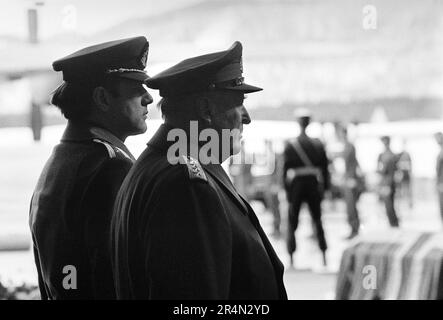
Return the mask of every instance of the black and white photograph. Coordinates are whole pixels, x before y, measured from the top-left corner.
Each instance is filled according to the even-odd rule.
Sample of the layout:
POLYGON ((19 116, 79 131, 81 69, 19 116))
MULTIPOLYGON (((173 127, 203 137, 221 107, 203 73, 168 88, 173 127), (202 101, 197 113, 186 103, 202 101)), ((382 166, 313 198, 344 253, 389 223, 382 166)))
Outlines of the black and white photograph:
POLYGON ((315 300, 443 300, 443 0, 0 0, 0 300, 168 300, 164 317, 230 318, 244 315, 265 320, 283 306, 274 301, 315 300))

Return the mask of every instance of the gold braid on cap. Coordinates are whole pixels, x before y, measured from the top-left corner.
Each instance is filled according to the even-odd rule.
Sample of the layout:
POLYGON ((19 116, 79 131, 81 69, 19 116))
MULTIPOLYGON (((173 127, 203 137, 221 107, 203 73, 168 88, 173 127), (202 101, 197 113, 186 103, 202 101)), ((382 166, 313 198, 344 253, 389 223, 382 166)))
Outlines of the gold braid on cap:
POLYGON ((107 74, 116 73, 135 72, 137 72, 146 74, 146 71, 141 70, 137 69, 120 68, 118 69, 111 69, 106 71, 107 74))
POLYGON ((209 89, 211 90, 217 88, 232 87, 241 86, 244 82, 244 77, 240 77, 230 80, 217 83, 212 83, 209 85, 209 89))

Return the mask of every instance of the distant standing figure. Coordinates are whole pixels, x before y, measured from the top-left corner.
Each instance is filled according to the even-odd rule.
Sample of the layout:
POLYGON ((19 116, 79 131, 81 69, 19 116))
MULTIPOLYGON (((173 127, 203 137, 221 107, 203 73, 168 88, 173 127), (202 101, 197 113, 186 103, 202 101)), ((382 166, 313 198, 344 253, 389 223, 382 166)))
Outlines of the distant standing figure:
POLYGON ((406 140, 403 143, 403 151, 398 154, 397 167, 398 181, 397 181, 400 191, 399 189, 401 195, 407 198, 408 204, 411 209, 413 206, 413 199, 411 179, 412 175, 412 162, 411 157, 406 147, 406 140))
POLYGON ((339 155, 344 159, 344 178, 343 193, 346 204, 346 207, 348 222, 351 228, 351 232, 347 239, 351 239, 358 235, 360 227, 360 222, 357 204, 359 196, 358 183, 358 171, 361 170, 357 159, 355 146, 349 141, 346 127, 339 126, 337 130, 338 137, 344 145, 343 151, 339 155))
POLYGON ((40 141, 41 139, 41 133, 43 125, 42 113, 40 105, 34 101, 32 101, 31 106, 30 119, 31 117, 31 127, 33 135, 33 140, 36 141, 40 141))
POLYGON ((434 135, 436 136, 435 137, 436 141, 440 147, 440 150, 437 158, 436 169, 436 179, 438 196, 439 198, 440 212, 442 220, 443 220, 443 133, 439 132, 434 135))
POLYGON ((234 157, 229 158, 229 172, 232 179, 233 183, 237 190, 245 199, 250 200, 250 187, 252 183, 252 179, 251 170, 252 165, 243 160, 246 159, 246 153, 245 149, 244 142, 242 141, 240 153, 240 159, 242 159, 241 163, 236 163, 234 157))
POLYGON ((391 151, 390 146, 390 136, 384 136, 380 138, 384 146, 385 150, 380 154, 378 158, 377 171, 379 174, 381 179, 380 182, 380 192, 381 198, 384 203, 386 209, 386 213, 390 224, 393 227, 399 227, 399 221, 395 209, 394 201, 396 188, 395 181, 395 175, 397 168, 397 158, 395 154, 391 151))
POLYGON ((296 249, 296 244, 295 233, 298 226, 300 208, 303 202, 308 203, 310 214, 314 224, 319 246, 323 256, 323 262, 326 266, 326 255, 327 245, 321 218, 321 203, 325 190, 329 190, 330 182, 328 167, 328 161, 324 147, 320 140, 309 137, 305 131, 310 123, 311 117, 309 111, 301 110, 297 110, 295 114, 298 120, 301 131, 300 135, 295 139, 287 143, 285 147, 284 154, 283 177, 289 204, 288 217, 287 248, 290 257, 291 265, 293 264, 293 254, 296 249))
POLYGON ((276 237, 280 237, 281 233, 280 227, 281 223, 280 204, 279 197, 279 193, 282 188, 281 185, 282 164, 281 154, 276 153, 273 148, 272 140, 266 140, 265 142, 268 159, 273 160, 273 163, 268 163, 273 167, 273 171, 269 176, 269 184, 267 189, 265 193, 266 206, 271 212, 273 216, 273 231, 272 235, 276 237))

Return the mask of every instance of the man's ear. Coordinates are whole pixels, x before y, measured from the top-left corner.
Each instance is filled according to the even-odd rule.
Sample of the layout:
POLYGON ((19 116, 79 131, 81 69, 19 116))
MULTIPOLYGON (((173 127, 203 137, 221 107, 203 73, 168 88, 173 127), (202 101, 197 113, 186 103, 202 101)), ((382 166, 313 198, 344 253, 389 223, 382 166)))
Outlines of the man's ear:
POLYGON ((109 110, 109 94, 105 88, 101 87, 96 87, 93 91, 93 100, 95 104, 100 110, 105 112, 109 110))
POLYGON ((212 120, 212 116, 214 113, 214 105, 209 98, 205 97, 202 97, 197 100, 197 112, 199 117, 209 124, 211 124, 212 120))

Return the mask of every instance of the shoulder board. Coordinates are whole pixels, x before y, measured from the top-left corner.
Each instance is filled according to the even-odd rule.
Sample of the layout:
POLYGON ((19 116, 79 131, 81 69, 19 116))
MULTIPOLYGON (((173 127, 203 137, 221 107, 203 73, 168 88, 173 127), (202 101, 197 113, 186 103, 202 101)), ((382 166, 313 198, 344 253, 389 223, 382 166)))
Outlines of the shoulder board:
POLYGON ((117 152, 118 153, 119 153, 124 157, 132 161, 133 161, 132 159, 125 151, 118 147, 115 147, 115 148, 117 152))
POLYGON ((190 180, 191 179, 200 179, 206 181, 207 181, 207 178, 205 173, 203 169, 198 161, 191 157, 182 156, 183 160, 187 167, 190 180))
POLYGON ((114 149, 111 144, 105 141, 97 139, 93 139, 94 142, 101 144, 105 146, 108 152, 110 158, 114 158, 116 157, 116 153, 114 149))

